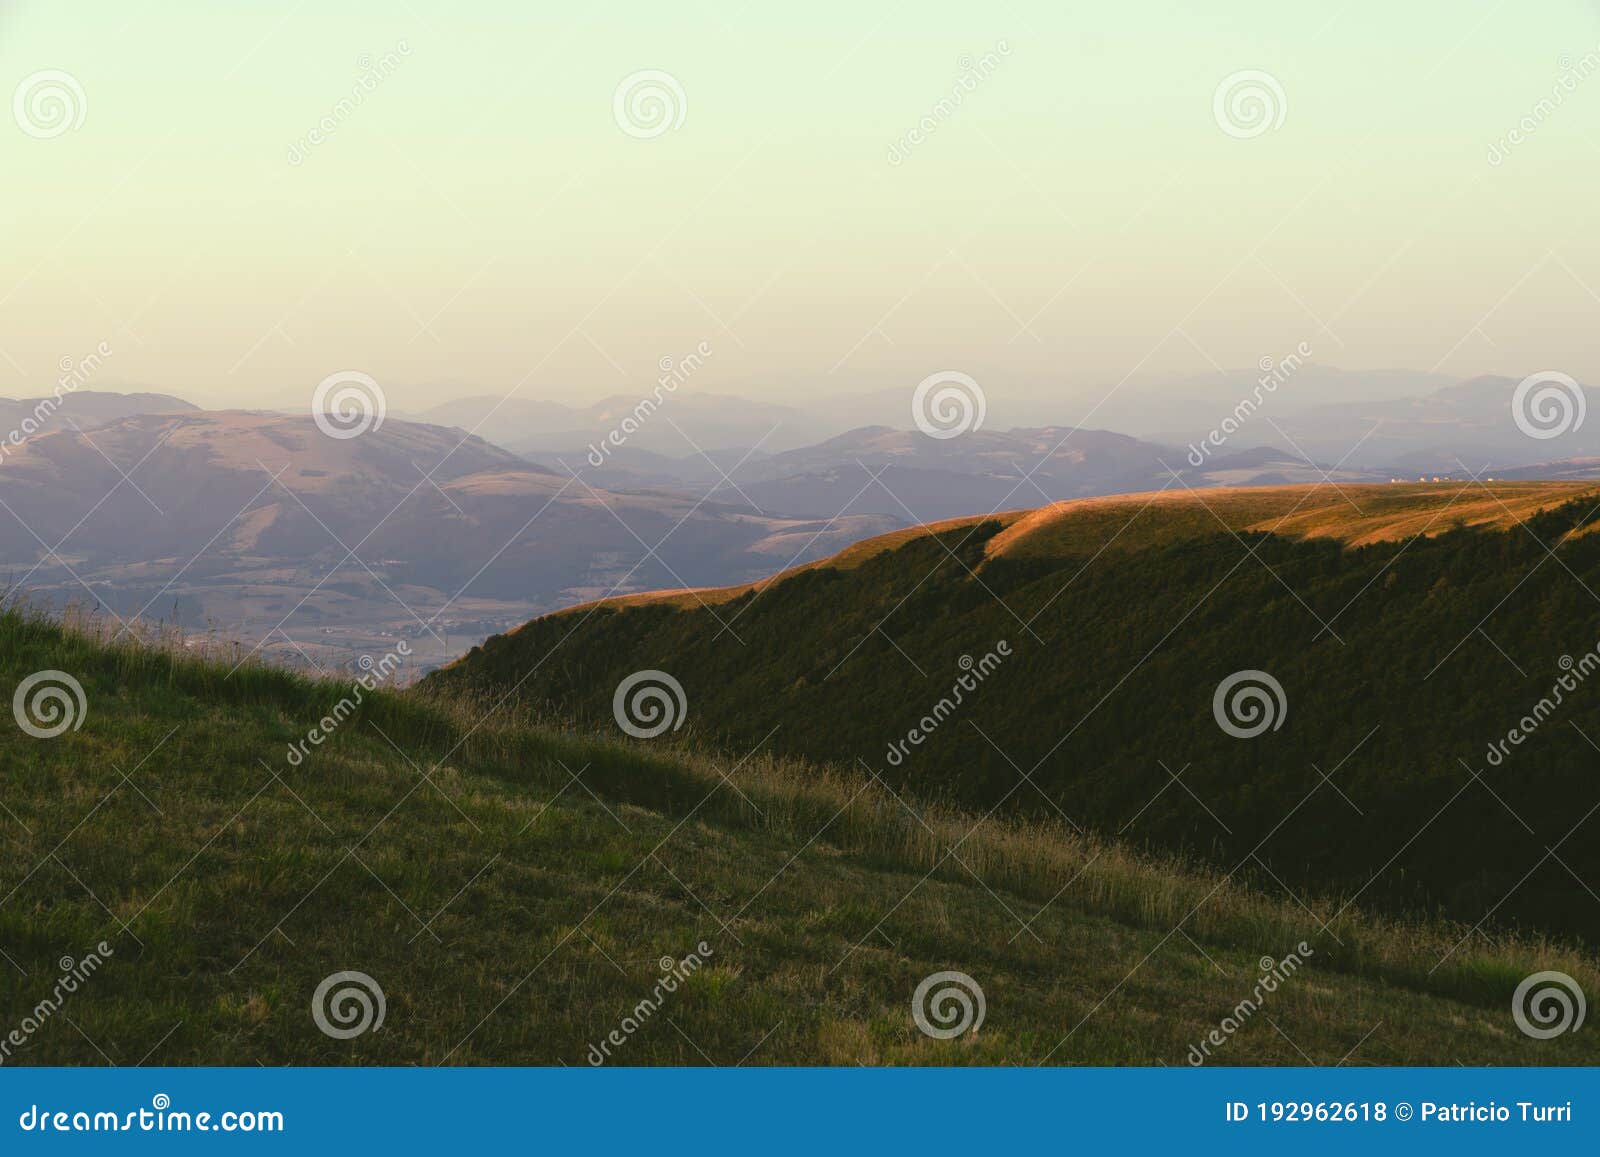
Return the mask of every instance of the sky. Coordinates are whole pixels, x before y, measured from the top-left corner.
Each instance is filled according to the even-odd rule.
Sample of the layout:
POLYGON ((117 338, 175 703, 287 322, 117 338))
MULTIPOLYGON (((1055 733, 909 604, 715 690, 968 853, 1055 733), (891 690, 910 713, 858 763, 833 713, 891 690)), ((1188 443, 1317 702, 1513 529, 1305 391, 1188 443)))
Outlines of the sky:
POLYGON ((1599 382, 1600 6, 1587 0, 1235 3, 703 3, 586 5, 396 2, 110 4, 56 1, 0 4, 0 94, 13 97, 0 129, 0 395, 44 393, 64 363, 109 347, 97 385, 170 391, 206 406, 296 405, 332 372, 369 373, 399 410, 485 392, 575 404, 648 390, 662 360, 710 347, 692 386, 786 403, 905 387, 941 370, 970 373, 994 396, 1091 407, 1108 392, 1168 380, 1285 357, 1305 342, 1321 365, 1519 376, 1551 369, 1599 382), (664 120, 625 99, 641 85, 666 96, 664 120), (66 119, 27 100, 42 87, 66 95, 66 119), (1265 97, 1265 118, 1228 103, 1239 87, 1265 97))

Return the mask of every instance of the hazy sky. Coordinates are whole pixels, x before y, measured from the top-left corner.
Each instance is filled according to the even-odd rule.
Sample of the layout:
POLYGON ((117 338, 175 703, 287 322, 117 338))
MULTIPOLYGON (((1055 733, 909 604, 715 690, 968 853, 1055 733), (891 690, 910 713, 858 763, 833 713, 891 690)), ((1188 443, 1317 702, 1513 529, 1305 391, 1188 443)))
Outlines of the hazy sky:
POLYGON ((110 344, 104 384, 167 389, 206 405, 294 404, 334 370, 361 369, 385 385, 391 407, 414 410, 453 394, 493 392, 573 402, 647 389, 659 359, 713 347, 694 385, 783 400, 912 385, 936 369, 965 370, 996 395, 1093 402, 1125 377, 1253 365, 1309 342, 1320 364, 1520 375, 1548 367, 1600 381, 1600 197, 1600 8, 1579 0, 1285 3, 696 3, 161 3, 149 6, 52 0, 0 6, 0 79, 13 115, 0 121, 0 394, 42 393, 62 361, 110 344), (683 94, 663 127, 617 117, 617 86, 643 69, 669 73, 683 94), (1247 69, 1275 107, 1265 125, 1218 117, 1218 84, 1247 69), (67 125, 28 105, 29 81, 67 93, 67 125))

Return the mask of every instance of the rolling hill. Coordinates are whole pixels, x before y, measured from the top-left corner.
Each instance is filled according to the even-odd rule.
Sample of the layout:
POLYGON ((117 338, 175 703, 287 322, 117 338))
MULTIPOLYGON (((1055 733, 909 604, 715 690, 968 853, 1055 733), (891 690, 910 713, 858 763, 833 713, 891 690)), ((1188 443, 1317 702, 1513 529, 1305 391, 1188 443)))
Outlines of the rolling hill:
POLYGON ((787 755, 865 767, 894 786, 968 807, 1051 817, 1167 852, 1180 852, 1294 891, 1340 892, 1387 911, 1445 913, 1468 924, 1588 938, 1600 933, 1600 845, 1589 828, 1600 805, 1592 768, 1600 733, 1600 685, 1582 682, 1600 663, 1600 542, 1590 532, 1600 491, 1583 483, 1455 483, 1162 492, 1082 501, 893 533, 764 582, 686 597, 677 591, 572 609, 490 639, 432 681, 515 696, 552 716, 604 724, 621 680, 637 670, 662 669, 681 681, 689 705, 687 735, 735 753, 763 740, 787 755), (1270 725, 1244 739, 1226 709, 1265 709, 1270 725), (1225 692, 1240 676, 1261 693, 1237 702, 1225 692), (977 661, 986 677, 957 692, 977 661))
POLYGON ((354 686, 175 648, 162 639, 114 641, 7 607, 0 614, 0 689, 25 701, 1 746, 0 1017, 13 1031, 0 1058, 6 1065, 803 1064, 1594 1064, 1592 1029, 1537 1039, 1520 1030, 1511 997, 1527 976, 1557 970, 1591 993, 1600 989, 1593 955, 1438 923, 1393 923, 1324 896, 1256 893, 1230 877, 1076 833, 1061 820, 1004 820, 900 795, 856 768, 787 763, 764 748, 734 758, 550 729, 500 699, 354 686), (983 1019, 940 1040, 917 1024, 949 1025, 957 1006, 916 1005, 918 989, 956 971, 983 1002, 983 1019), (62 691, 53 719, 40 710, 49 687, 62 691), (84 977, 61 993, 59 976, 84 977))

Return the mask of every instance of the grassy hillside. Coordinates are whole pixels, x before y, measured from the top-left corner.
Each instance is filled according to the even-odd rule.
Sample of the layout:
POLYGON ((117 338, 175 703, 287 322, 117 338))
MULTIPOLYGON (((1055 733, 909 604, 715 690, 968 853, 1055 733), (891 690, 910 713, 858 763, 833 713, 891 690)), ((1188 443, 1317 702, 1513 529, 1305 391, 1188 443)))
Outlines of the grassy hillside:
POLYGON ((847 570, 933 532, 960 531, 963 536, 992 521, 1001 529, 985 540, 982 558, 1063 558, 1134 550, 1223 533, 1269 533, 1288 538, 1329 538, 1356 546, 1440 534, 1459 527, 1510 528, 1542 510, 1600 492, 1594 482, 1526 482, 1466 483, 1459 481, 1445 483, 1280 485, 1257 487, 1222 487, 1200 491, 1182 488, 1055 502, 1039 508, 949 519, 865 538, 828 557, 797 566, 757 582, 722 587, 633 593, 566 608, 554 614, 586 614, 599 605, 614 609, 655 604, 690 609, 729 602, 817 569, 847 570))
POLYGON ((375 691, 346 713, 351 685, 172 653, 173 649, 103 642, 12 610, 0 616, 0 684, 9 689, 40 669, 69 672, 85 691, 77 729, 37 739, 10 728, 1 749, 6 854, 0 899, 0 1026, 26 1025, 67 965, 104 939, 111 953, 5 1063, 585 1063, 591 1046, 619 1027, 663 975, 658 961, 704 950, 703 966, 612 1052, 614 1063, 1180 1063, 1253 990, 1265 955, 1280 961, 1305 940, 1304 964, 1214 1053, 1217 1063, 1594 1063, 1592 1031, 1533 1041, 1513 1026, 1509 993, 1531 971, 1558 968, 1600 992, 1595 960, 1567 950, 1470 934, 1464 927, 1393 924, 1329 902, 1258 895, 1216 874, 1150 860, 1048 823, 1023 824, 905 803, 865 776, 752 755, 735 762, 688 750, 658 751, 549 730, 488 701, 375 691), (982 1030, 943 1042, 914 1028, 910 1000, 922 978, 946 968, 970 973, 987 995, 982 1030), (348 969, 370 974, 387 997, 383 1027, 346 1041, 323 1034, 311 1019, 311 996, 323 978, 348 969), (307 730, 333 715, 326 741, 305 746, 307 730))
POLYGON ((718 601, 585 609, 539 620, 484 645, 434 683, 514 692, 562 717, 608 724, 615 687, 634 670, 665 669, 685 686, 690 732, 735 753, 764 739, 788 754, 870 768, 896 786, 971 808, 1052 817, 1257 875, 1261 885, 1360 895, 1363 905, 1567 936, 1600 937, 1600 785, 1593 774, 1600 728, 1600 653, 1600 540, 1589 534, 1596 498, 1571 485, 1368 487, 1344 496, 1329 486, 1085 501, 1030 514, 940 526, 718 601), (1279 727, 1243 740, 1218 726, 1213 695, 1234 672, 1267 671, 1285 692, 1279 727), (993 652, 1003 639, 1011 652, 920 744, 903 743, 947 699, 967 663, 993 652), (1573 685, 1544 707, 1561 677, 1573 685))

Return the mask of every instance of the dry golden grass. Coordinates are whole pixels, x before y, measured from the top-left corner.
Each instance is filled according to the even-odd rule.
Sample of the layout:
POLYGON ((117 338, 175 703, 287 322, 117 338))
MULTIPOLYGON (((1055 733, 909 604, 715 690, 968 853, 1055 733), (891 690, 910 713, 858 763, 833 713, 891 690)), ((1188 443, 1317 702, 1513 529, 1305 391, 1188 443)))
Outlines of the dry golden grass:
POLYGON ((1296 538, 1330 537, 1354 546, 1440 533, 1458 527, 1511 528, 1537 512, 1586 495, 1600 495, 1600 485, 1577 482, 1454 482, 1221 488, 1202 490, 1175 489, 1051 504, 1015 521, 988 543, 988 556, 1039 557, 1094 553, 1104 547, 1125 550, 1225 531, 1273 533, 1296 538))
POLYGON ((754 583, 634 593, 577 605, 554 613, 587 612, 599 604, 614 609, 646 605, 685 608, 718 605, 769 587, 803 571, 825 567, 850 570, 882 552, 894 550, 923 535, 973 527, 990 520, 1004 528, 987 543, 986 557, 1035 558, 1093 554, 1103 549, 1128 550, 1227 531, 1273 533, 1295 538, 1332 537, 1353 546, 1438 534, 1457 527, 1506 528, 1536 513, 1586 495, 1600 496, 1600 484, 1581 482, 1476 482, 1459 480, 1438 483, 1328 484, 1165 490, 1064 501, 1036 509, 971 516, 918 525, 865 539, 829 557, 789 569, 754 583))

